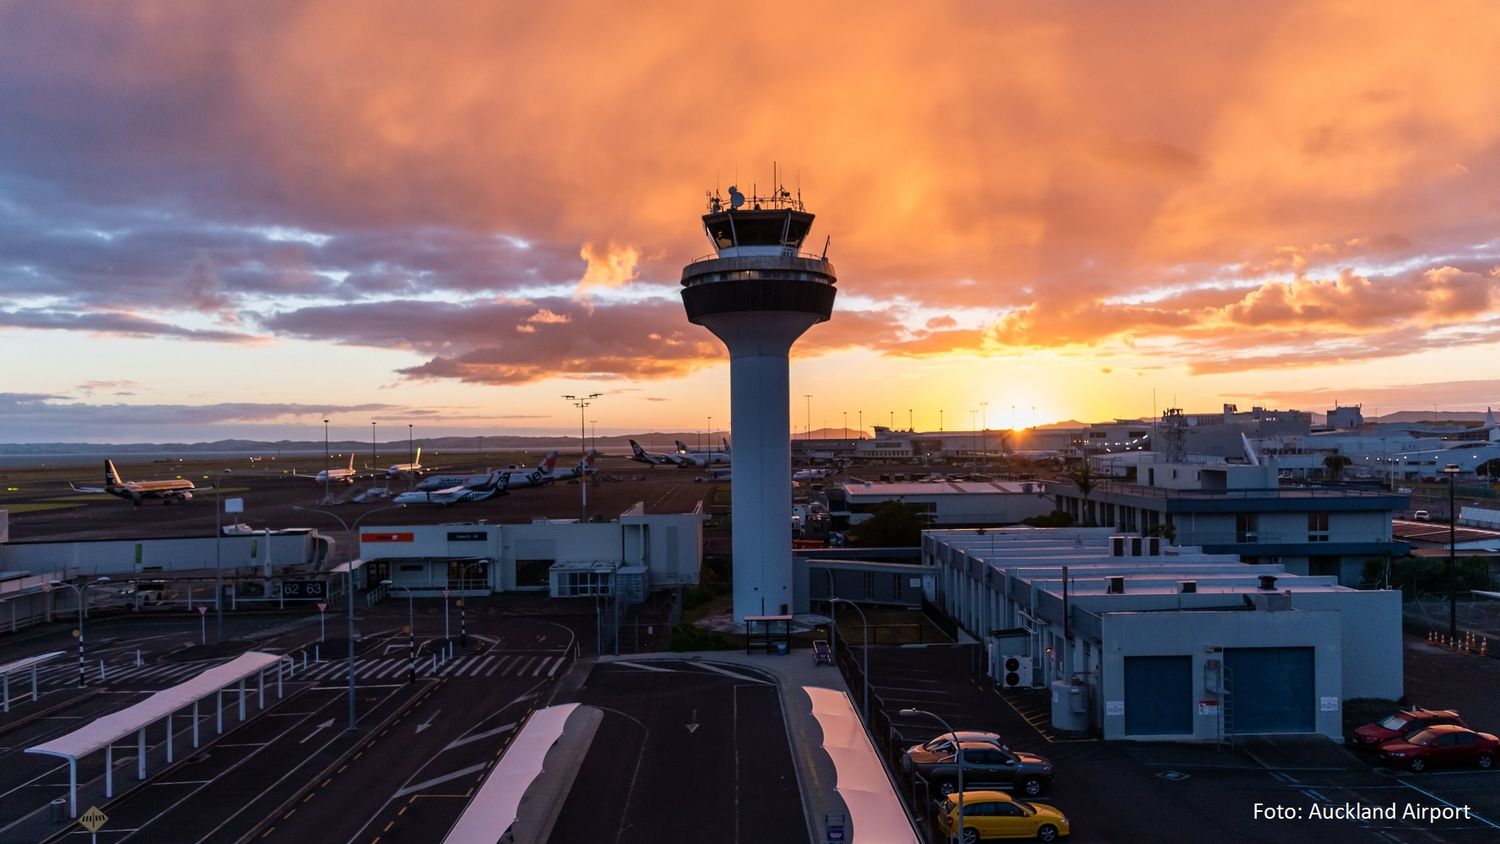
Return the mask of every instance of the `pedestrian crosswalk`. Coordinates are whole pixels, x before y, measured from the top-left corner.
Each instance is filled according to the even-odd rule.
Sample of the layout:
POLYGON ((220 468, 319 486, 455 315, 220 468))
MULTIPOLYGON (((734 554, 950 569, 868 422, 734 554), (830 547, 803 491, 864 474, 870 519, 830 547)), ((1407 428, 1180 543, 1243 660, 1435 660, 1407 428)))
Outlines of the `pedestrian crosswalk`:
MULTIPOLYGON (((423 653, 414 661, 417 676, 472 677, 554 677, 568 659, 568 651, 544 653, 477 653, 434 664, 430 653, 423 653)), ((223 661, 219 660, 197 660, 171 663, 153 662, 138 666, 131 662, 104 665, 102 678, 99 662, 86 665, 87 685, 144 685, 169 686, 186 680, 223 661)), ((355 677, 362 682, 403 678, 413 669, 410 654, 403 652, 397 655, 356 658, 355 677)), ((344 659, 328 658, 315 662, 292 658, 292 667, 283 674, 287 679, 319 681, 347 678, 348 664, 344 659)), ((76 685, 78 680, 77 662, 52 664, 38 671, 38 684, 41 688, 76 685)), ((14 688, 20 681, 12 680, 14 688)))

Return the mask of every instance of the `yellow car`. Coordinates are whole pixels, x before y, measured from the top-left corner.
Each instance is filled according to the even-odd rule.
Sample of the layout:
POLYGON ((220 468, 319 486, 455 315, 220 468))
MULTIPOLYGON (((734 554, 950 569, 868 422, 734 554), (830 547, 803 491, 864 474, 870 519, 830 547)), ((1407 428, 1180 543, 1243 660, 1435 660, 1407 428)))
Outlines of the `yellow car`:
MULTIPOLYGON (((1070 835, 1070 822, 1059 810, 1047 804, 1027 802, 1000 791, 966 791, 963 796, 963 831, 960 840, 965 844, 997 839, 1026 838, 1050 842, 1070 835)), ((946 796, 939 809, 938 826, 945 840, 952 840, 958 828, 958 794, 946 796)))

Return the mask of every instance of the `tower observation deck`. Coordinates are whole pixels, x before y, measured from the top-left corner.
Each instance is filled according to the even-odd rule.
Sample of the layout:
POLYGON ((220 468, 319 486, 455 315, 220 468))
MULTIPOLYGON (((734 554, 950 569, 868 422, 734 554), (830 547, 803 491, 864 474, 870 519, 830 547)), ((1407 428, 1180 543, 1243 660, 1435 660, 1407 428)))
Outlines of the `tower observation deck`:
POLYGON ((747 197, 731 185, 727 202, 712 194, 702 223, 715 253, 688 264, 682 271, 682 297, 689 321, 707 328, 727 346, 731 360, 732 512, 734 614, 737 621, 749 615, 789 614, 792 603, 790 424, 788 361, 791 344, 814 324, 829 320, 835 296, 836 273, 825 255, 801 251, 814 219, 798 199, 780 187, 769 197, 747 197))

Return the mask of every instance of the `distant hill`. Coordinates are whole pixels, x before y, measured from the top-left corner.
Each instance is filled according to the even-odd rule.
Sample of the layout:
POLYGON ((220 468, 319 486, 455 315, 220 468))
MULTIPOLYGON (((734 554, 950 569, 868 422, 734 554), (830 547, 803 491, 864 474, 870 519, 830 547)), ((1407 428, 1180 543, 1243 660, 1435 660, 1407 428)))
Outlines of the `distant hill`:
POLYGON ((1401 411, 1380 416, 1365 417, 1365 422, 1392 423, 1456 423, 1465 422, 1482 423, 1486 413, 1474 411, 1466 412, 1462 411, 1444 412, 1422 411, 1401 411))

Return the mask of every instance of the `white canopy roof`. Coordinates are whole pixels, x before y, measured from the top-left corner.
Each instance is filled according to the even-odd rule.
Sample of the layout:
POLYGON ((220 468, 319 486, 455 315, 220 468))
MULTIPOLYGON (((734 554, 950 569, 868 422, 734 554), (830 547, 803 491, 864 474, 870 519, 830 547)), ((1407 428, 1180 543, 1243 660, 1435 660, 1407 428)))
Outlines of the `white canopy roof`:
POLYGON ((901 802, 846 693, 828 688, 805 686, 804 690, 812 700, 812 712, 823 731, 823 749, 833 761, 836 773, 836 789, 849 811, 853 829, 853 838, 863 844, 919 844, 920 840, 901 802))
POLYGON ((0 666, 0 675, 6 675, 28 669, 32 667, 49 661, 64 654, 61 652, 50 652, 14 661, 0 666))
POLYGON ((355 559, 339 564, 332 569, 331 568, 330 573, 346 573, 353 569, 361 567, 365 562, 361 559, 355 559))
POLYGON ((209 669, 183 683, 156 693, 142 701, 117 712, 106 715, 77 730, 35 747, 27 748, 26 752, 78 759, 142 729, 195 702, 211 695, 274 664, 286 656, 251 651, 221 665, 209 669))
POLYGON ((563 732, 567 719, 579 705, 570 703, 540 709, 533 713, 490 774, 445 839, 443 844, 497 844, 515 822, 520 801, 525 791, 542 771, 546 754, 563 732))

